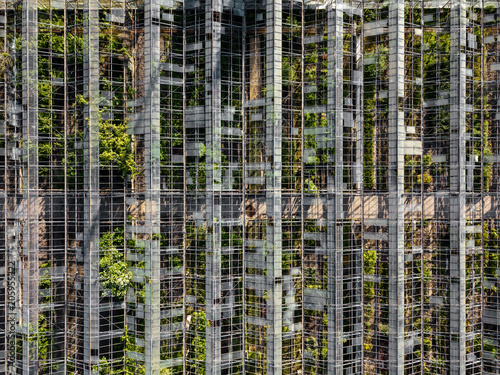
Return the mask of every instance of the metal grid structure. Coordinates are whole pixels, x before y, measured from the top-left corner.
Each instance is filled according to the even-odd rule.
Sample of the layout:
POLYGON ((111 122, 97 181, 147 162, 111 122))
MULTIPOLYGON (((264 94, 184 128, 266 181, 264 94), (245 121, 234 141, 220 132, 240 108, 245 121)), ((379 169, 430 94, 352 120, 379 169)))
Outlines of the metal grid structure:
POLYGON ((1 174, 0 269, 4 282, 0 284, 0 372, 12 374, 428 374, 500 373, 499 217, 500 109, 500 3, 496 1, 457 0, 303 1, 263 0, 29 0, 5 1, 0 8, 0 146, 1 174))

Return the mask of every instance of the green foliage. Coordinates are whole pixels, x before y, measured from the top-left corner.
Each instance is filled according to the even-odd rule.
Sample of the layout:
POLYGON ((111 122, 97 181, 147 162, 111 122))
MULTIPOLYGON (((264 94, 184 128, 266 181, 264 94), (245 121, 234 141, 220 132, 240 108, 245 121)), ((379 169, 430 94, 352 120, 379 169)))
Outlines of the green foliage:
POLYGON ((115 164, 124 178, 127 174, 132 177, 137 174, 137 169, 130 136, 127 132, 127 124, 125 121, 119 122, 111 120, 103 121, 99 117, 99 142, 100 150, 99 157, 101 166, 108 167, 112 164, 115 164))
POLYGON ((412 191, 415 189, 420 189, 421 184, 428 185, 433 182, 433 178, 431 174, 432 157, 432 153, 428 152, 427 154, 423 156, 421 164, 421 156, 417 156, 405 155, 405 166, 407 170, 407 174, 405 177, 405 191, 408 192, 412 191))
POLYGON ((364 273, 367 274, 375 274, 375 268, 377 260, 377 254, 376 250, 365 250, 364 253, 364 273))
MULTIPOLYGON (((449 56, 451 39, 449 33, 438 33, 430 31, 424 33, 424 43, 426 52, 423 61, 423 78, 425 82, 431 82, 436 81, 436 78, 443 77, 449 77, 450 73, 450 60, 449 56)), ((431 125, 427 127, 429 132, 436 134, 447 133, 450 131, 450 120, 449 111, 439 111, 438 113, 430 112, 426 114, 426 123, 431 125)), ((435 100, 437 91, 449 91, 450 85, 449 80, 438 80, 436 84, 424 85, 424 100, 435 100)))
POLYGON ((380 46, 375 54, 367 54, 364 59, 374 59, 373 63, 367 65, 364 69, 364 79, 369 82, 373 81, 373 80, 382 76, 387 75, 388 61, 388 48, 380 46))
POLYGON ((86 98, 81 94, 77 94, 75 100, 76 98, 76 104, 81 105, 88 105, 89 103, 88 98, 86 98))
POLYGON ((100 258, 100 266, 102 270, 100 273, 101 281, 104 288, 109 289, 111 294, 118 299, 123 299, 132 280, 132 272, 129 270, 128 265, 124 260, 123 254, 116 250, 112 250, 100 258))
POLYGON ((44 314, 40 314, 38 321, 38 335, 37 339, 38 351, 38 359, 43 361, 43 362, 47 360, 49 355, 50 345, 49 337, 51 329, 50 329, 48 321, 44 314))
POLYGON ((53 104, 52 96, 56 89, 50 84, 42 81, 38 86, 39 105, 40 109, 38 116, 38 129, 39 133, 38 154, 40 164, 39 171, 39 175, 43 177, 49 174, 49 168, 46 166, 52 156, 64 149, 64 136, 57 128, 54 123, 56 119, 55 115, 49 112, 53 104), (54 141, 50 142, 46 140, 49 137, 55 137, 54 141))
POLYGON ((378 47, 376 53, 370 53, 365 56, 365 59, 373 59, 373 63, 366 65, 364 69, 364 80, 365 84, 364 97, 364 104, 365 108, 363 130, 364 154, 363 158, 364 168, 364 187, 367 189, 373 189, 376 183, 375 170, 375 165, 377 161, 374 156, 374 145, 376 122, 376 101, 381 99, 376 98, 375 81, 387 74, 388 62, 387 47, 378 47))
POLYGON ((199 143, 199 150, 194 162, 189 163, 189 172, 192 179, 193 183, 189 185, 189 189, 206 189, 207 175, 206 171, 207 165, 207 156, 212 160, 212 167, 214 179, 213 184, 219 184, 223 182, 217 176, 223 177, 228 165, 228 157, 217 147, 208 149, 204 143, 199 143), (215 161, 220 160, 220 164, 215 161))
MULTIPOLYGON (((59 59, 63 59, 67 51, 68 63, 73 64, 82 61, 83 57, 81 53, 75 53, 83 50, 83 39, 81 35, 76 35, 70 32, 66 36, 61 32, 66 25, 62 12, 52 11, 49 18, 48 13, 40 13, 40 20, 38 34, 38 102, 39 110, 38 119, 39 133, 38 142, 39 172, 41 183, 53 183, 52 188, 59 189, 63 188, 63 182, 66 176, 70 177, 67 182, 72 183, 75 172, 69 164, 75 160, 74 141, 71 126, 64 122, 62 114, 51 110, 56 103, 58 87, 50 82, 55 78, 64 79, 63 64, 55 63, 59 59), (54 166, 68 164, 66 171, 62 168, 51 168, 54 166), (52 179, 44 178, 49 176, 52 172, 52 179)), ((16 38, 16 49, 22 49, 22 38, 16 38)))
POLYGON ((194 163, 190 163, 190 175, 193 180, 193 184, 190 185, 190 189, 202 189, 206 188, 206 148, 204 143, 199 143, 199 154, 194 163))
MULTIPOLYGON (((13 67, 14 60, 13 58, 10 54, 6 52, 2 52, 0 55, 0 74, 2 74, 9 70, 13 67)), ((0 52, 4 49, 2 45, 0 43, 0 52)))
MULTIPOLYGON (((121 342, 115 347, 115 351, 123 351, 123 355, 114 360, 115 361, 108 360, 106 356, 99 358, 99 364, 93 365, 93 371, 101 375, 145 375, 145 369, 144 364, 133 359, 128 356, 126 352, 137 352, 144 353, 144 348, 136 345, 134 336, 129 333, 128 326, 124 325, 124 333, 120 340, 121 342)), ((162 369, 160 373, 162 375, 171 374, 170 369, 162 369)))
POLYGON ((195 351, 191 355, 194 361, 193 361, 191 366, 190 373, 200 375, 205 375, 206 371, 205 367, 206 353, 206 328, 209 322, 207 320, 205 311, 201 310, 193 312, 191 321, 190 326, 190 330, 194 333, 194 337, 191 343, 191 350, 195 351))
MULTIPOLYGON (((72 165, 77 158, 74 144, 75 138, 71 128, 62 123, 63 118, 60 114, 42 110, 46 108, 51 110, 54 103, 54 97, 57 86, 50 84, 51 78, 64 78, 64 71, 57 69, 57 65, 49 59, 47 53, 40 53, 38 57, 38 74, 40 79, 38 84, 39 102, 39 132, 40 136, 38 148, 40 164, 39 171, 40 177, 49 176, 53 165, 67 165, 68 182, 73 183, 75 175, 75 169, 72 165)), ((137 174, 137 170, 131 145, 131 138, 127 133, 127 123, 123 120, 113 120, 103 121, 99 119, 100 164, 104 168, 109 168, 114 164, 124 177, 128 174, 133 177, 137 174)), ((55 58, 64 57, 66 51, 69 64, 79 64, 83 62, 83 38, 81 34, 69 32, 65 34, 52 31, 54 27, 62 29, 67 25, 63 16, 52 11, 50 19, 46 19, 47 23, 41 23, 38 38, 38 50, 44 52, 50 52, 55 58)), ((112 52, 115 56, 117 51, 122 54, 121 64, 130 57, 127 49, 130 45, 130 36, 126 33, 122 33, 110 28, 102 28, 100 35, 101 51, 112 52)), ((55 168, 52 172, 56 178, 55 188, 61 188, 64 177, 62 168, 55 168)), ((75 105, 89 105, 89 100, 79 93, 75 95, 75 105)), ((123 106, 123 95, 118 93, 113 100, 113 106, 123 106)), ((101 90, 118 91, 111 83, 107 84, 103 77, 101 90)), ((105 61, 100 62, 106 66, 111 62, 110 53, 103 53, 105 61)), ((77 141, 83 139, 83 134, 76 134, 77 141)), ((16 44, 21 48, 21 41, 19 37, 16 44)))
POLYGON ((124 259, 123 249, 124 245, 124 234, 123 227, 115 229, 113 232, 107 232, 102 235, 100 239, 100 246, 101 256, 99 265, 101 269, 100 274, 102 286, 110 291, 111 295, 118 299, 123 300, 132 281, 133 274, 129 269, 128 264, 124 259))
MULTIPOLYGON (((367 274, 374 275, 376 271, 377 255, 376 250, 365 250, 363 255, 364 259, 364 273, 367 274)), ((371 299, 375 296, 374 282, 372 281, 364 281, 364 294, 367 299, 371 299)))
POLYGON ((380 323, 379 322, 378 327, 379 332, 388 335, 389 333, 389 325, 387 324, 380 323))
MULTIPOLYGON (((40 367, 48 366, 50 350, 50 334, 51 330, 49 326, 49 322, 44 314, 39 314, 36 328, 32 323, 29 323, 29 334, 28 338, 29 346, 36 349, 37 358, 30 358, 39 361, 40 367)), ((22 343, 18 339, 17 346, 17 350, 22 349, 22 343)))
POLYGON ((189 277, 186 286, 188 295, 194 295, 198 304, 205 304, 205 283, 206 261, 206 252, 207 230, 206 226, 197 227, 192 224, 186 225, 186 273, 189 277))
POLYGON ((364 187, 368 189, 373 189, 375 186, 374 163, 374 117, 373 113, 369 113, 365 115, 364 128, 364 155, 363 159, 364 165, 364 187))
POLYGON ((318 195, 318 189, 312 180, 313 179, 305 179, 304 184, 304 192, 308 194, 311 194, 318 195))
POLYGON ((99 362, 98 366, 97 364, 92 366, 92 370, 94 373, 98 373, 100 375, 105 375, 117 373, 111 370, 111 365, 109 364, 106 356, 102 356, 104 357, 99 358, 99 362))
POLYGON ((124 355, 125 362, 125 366, 123 374, 130 375, 145 374, 145 370, 144 365, 139 363, 128 356, 127 355, 127 351, 132 352, 144 352, 144 348, 137 346, 133 335, 129 334, 128 326, 124 326, 124 334, 122 338, 122 341, 125 352, 124 355))
POLYGON ((52 278, 51 280, 50 272, 51 262, 45 262, 40 265, 39 288, 41 293, 40 296, 40 303, 48 303, 52 302, 51 284, 52 278))
MULTIPOLYGON (((497 231, 493 224, 484 223, 483 230, 483 246, 485 250, 484 257, 484 275, 488 278, 497 278, 499 274, 500 264, 500 258, 498 254, 498 242, 499 236, 497 231)), ((497 289, 497 288, 494 284, 490 288, 495 294, 497 289)))
POLYGON ((328 352, 328 343, 326 338, 321 339, 321 345, 316 338, 312 336, 308 336, 304 341, 304 347, 305 351, 311 355, 314 360, 326 361, 328 352))
MULTIPOLYGON (((474 155, 478 155, 483 157, 492 155, 493 153, 491 148, 491 144, 489 140, 490 131, 489 130, 489 121, 485 118, 489 118, 489 114, 486 110, 483 115, 485 119, 481 122, 479 115, 475 115, 474 126, 473 132, 475 137, 480 137, 481 141, 479 142, 474 142, 475 146, 473 151, 474 155)), ((490 162, 483 161, 483 167, 482 186, 484 191, 488 192, 491 186, 492 182, 492 163, 490 162)), ((475 180, 479 180, 482 177, 479 175, 475 176, 475 180)), ((478 105, 482 105, 479 102, 478 105)))

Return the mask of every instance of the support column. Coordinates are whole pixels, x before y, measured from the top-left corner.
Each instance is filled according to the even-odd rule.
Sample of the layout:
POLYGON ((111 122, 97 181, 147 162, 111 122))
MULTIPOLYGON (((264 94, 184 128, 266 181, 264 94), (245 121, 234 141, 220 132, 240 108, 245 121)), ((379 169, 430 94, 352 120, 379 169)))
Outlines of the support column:
POLYGON ((222 179, 221 170, 222 165, 221 154, 221 30, 222 2, 218 0, 208 0, 205 6, 205 33, 206 63, 205 67, 206 75, 205 97, 206 157, 206 214, 208 231, 206 245, 206 312, 207 320, 210 324, 206 328, 206 343, 207 347, 206 360, 206 375, 216 375, 221 373, 221 305, 222 301, 221 284, 221 186, 222 179))
POLYGON ((145 91, 144 136, 144 178, 145 220, 144 225, 146 230, 145 245, 145 322, 144 342, 145 364, 145 374, 160 374, 160 224, 160 76, 160 26, 154 21, 160 19, 160 6, 156 0, 146 0, 145 5, 145 78, 144 87, 145 91))
POLYGON ((389 374, 404 374, 404 143, 405 137, 404 114, 404 7, 404 0, 391 0, 389 4, 389 88, 388 92, 389 98, 388 124, 389 150, 389 166, 388 201, 389 215, 388 219, 389 275, 389 374))
POLYGON ((84 374, 98 374, 93 369, 93 365, 98 364, 99 352, 99 207, 99 31, 98 0, 86 0, 84 4, 84 38, 83 55, 84 67, 83 71, 84 77, 84 97, 88 103, 84 108, 84 230, 84 329, 83 334, 84 340, 83 344, 84 348, 84 374))
MULTIPOLYGON (((361 27, 361 33, 353 36, 353 51, 356 57, 352 69, 357 71, 359 75, 359 80, 354 89, 355 106, 354 123, 356 126, 356 154, 354 170, 354 184, 356 193, 348 198, 350 199, 358 199, 364 196, 362 192, 363 180, 363 149, 364 145, 363 138, 364 117, 363 110, 363 88, 364 84, 363 65, 363 53, 362 49, 363 43, 363 27, 361 27)), ((364 346, 364 327, 363 318, 364 314, 363 299, 363 293, 364 285, 363 281, 364 265, 364 256, 362 246, 356 251, 355 260, 354 280, 352 282, 352 288, 357 295, 353 302, 356 307, 355 316, 355 325, 356 337, 353 341, 353 346, 352 351, 357 354, 355 360, 356 364, 352 371, 357 372, 361 372, 363 368, 364 346)), ((360 4, 359 14, 359 18, 355 18, 361 26, 363 24, 362 9, 363 4, 360 4)), ((355 225, 354 222, 360 223, 358 218, 350 220, 349 225, 355 225)))
POLYGON ((282 215, 281 211, 282 139, 282 5, 281 0, 266 0, 266 7, 266 102, 265 106, 266 116, 266 161, 271 165, 266 171, 266 216, 267 222, 266 235, 267 257, 266 261, 267 281, 267 375, 278 375, 282 373, 282 292, 283 286, 282 281, 282 215))
MULTIPOLYGON (((5 139, 13 143, 11 147, 5 141, 5 155, 12 154, 5 158, 5 190, 6 194, 5 207, 5 249, 6 253, 5 274, 6 309, 5 340, 5 357, 6 365, 4 369, 6 374, 11 375, 17 374, 17 370, 21 368, 20 362, 17 357, 18 350, 22 349, 18 344, 20 320, 25 317, 18 313, 21 308, 20 293, 23 265, 20 259, 23 236, 24 225, 26 218, 24 210, 24 190, 21 190, 21 179, 25 167, 16 155, 20 149, 21 143, 26 144, 23 137, 25 133, 23 125, 24 116, 19 101, 19 86, 16 64, 6 72, 6 111, 5 134, 11 134, 5 139)), ((27 55, 22 51, 16 51, 15 38, 9 38, 9 52, 17 59, 27 55)), ((17 36, 17 26, 10 16, 7 20, 8 35, 17 36)), ((13 6, 12 3, 8 3, 7 7, 13 6)))
POLYGON ((38 275, 39 241, 38 172, 38 26, 37 1, 24 0, 22 15, 22 49, 23 127, 23 153, 24 157, 23 174, 23 207, 24 213, 23 246, 24 265, 22 267, 22 340, 22 364, 23 374, 29 375, 38 372, 38 275))
POLYGON ((328 245, 327 250, 328 272, 328 290, 327 294, 328 322, 328 374, 332 375, 343 374, 343 220, 344 216, 343 205, 343 68, 343 0, 337 0, 327 8, 328 26, 328 97, 327 114, 329 141, 328 149, 334 148, 334 165, 330 167, 327 184, 328 196, 327 227, 328 245))
POLYGON ((465 7, 462 0, 453 0, 451 4, 450 77, 450 300, 450 372, 454 374, 465 374, 466 350, 466 301, 465 297, 466 279, 466 265, 465 258, 466 252, 465 229, 465 197, 466 187, 465 170, 466 155, 465 132, 466 128, 465 117, 466 89, 465 85, 466 79, 466 56, 462 48, 466 46, 466 26, 465 7))

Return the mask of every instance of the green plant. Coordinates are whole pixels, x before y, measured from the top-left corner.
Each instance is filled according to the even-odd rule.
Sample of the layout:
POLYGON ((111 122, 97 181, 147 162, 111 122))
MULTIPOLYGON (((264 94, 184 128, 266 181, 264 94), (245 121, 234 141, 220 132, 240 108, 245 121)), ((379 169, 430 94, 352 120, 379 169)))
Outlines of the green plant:
POLYGON ((304 192, 308 194, 312 194, 317 195, 318 193, 318 189, 312 180, 313 179, 305 179, 304 184, 304 192))
MULTIPOLYGON (((374 275, 376 270, 377 254, 376 250, 365 250, 364 255, 364 273, 367 274, 374 275)), ((374 285, 374 281, 364 281, 364 288, 365 298, 369 299, 373 298, 375 293, 374 285)))
POLYGON ((100 264, 102 271, 100 272, 101 282, 104 288, 108 289, 113 296, 119 299, 123 299, 125 297, 127 290, 131 283, 133 275, 129 269, 127 264, 123 259, 123 254, 116 250, 112 250, 101 257, 100 264))
POLYGON ((49 333, 50 335, 51 330, 49 326, 49 323, 45 315, 41 314, 40 313, 38 321, 38 336, 37 340, 38 350, 38 359, 42 361, 42 363, 46 361, 48 357, 50 346, 49 333))
POLYGON ((191 366, 191 373, 199 375, 204 375, 206 372, 205 368, 206 352, 206 327, 208 326, 208 322, 205 311, 193 311, 190 327, 194 333, 194 337, 191 343, 191 350, 193 350, 194 363, 191 366))
POLYGON ((133 177, 137 174, 137 168, 133 151, 132 150, 132 143, 130 135, 127 132, 127 125, 126 121, 115 121, 111 120, 103 121, 99 115, 99 159, 102 167, 110 167, 114 162, 124 178, 127 174, 133 177))
POLYGON ((113 297, 123 300, 132 281, 133 275, 129 268, 128 264, 124 259, 123 248, 124 244, 124 234, 123 227, 115 229, 113 232, 107 232, 102 235, 100 239, 100 246, 101 256, 99 264, 101 269, 100 274, 101 282, 102 286, 110 292, 113 297), (123 249, 120 251, 117 248, 123 249))
MULTIPOLYGON (((0 54, 0 73, 4 73, 12 68, 13 64, 14 61, 12 57, 9 53, 4 52, 0 54)), ((3 48, 4 47, 0 46, 0 50, 3 50, 3 48)))

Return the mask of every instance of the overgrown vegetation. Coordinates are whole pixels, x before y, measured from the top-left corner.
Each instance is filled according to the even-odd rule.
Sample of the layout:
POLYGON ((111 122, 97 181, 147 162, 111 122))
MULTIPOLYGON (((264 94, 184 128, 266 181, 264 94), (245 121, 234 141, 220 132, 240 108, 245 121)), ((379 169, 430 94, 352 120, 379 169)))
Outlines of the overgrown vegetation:
MULTIPOLYGON (((325 146, 333 124, 328 124, 329 107, 323 112, 317 108, 328 105, 328 30, 303 29, 296 16, 289 16, 284 19, 288 31, 284 37, 283 76, 283 133, 281 149, 283 159, 281 180, 287 193, 303 193, 312 198, 326 192, 327 179, 331 177, 337 150, 325 146), (301 36, 314 36, 318 30, 319 41, 305 45, 305 59, 290 52, 301 36)), ((187 103, 189 108, 205 106, 205 55, 197 57, 198 69, 185 73, 194 84, 181 89, 162 84, 161 107, 170 109, 160 113, 160 157, 162 181, 171 190, 184 188, 184 178, 189 176, 188 191, 207 190, 207 182, 220 185, 231 162, 270 163, 265 141, 265 122, 246 119, 246 140, 231 136, 238 142, 248 140, 247 155, 234 157, 229 141, 213 146, 201 129, 183 128, 183 114, 174 114, 187 103), (185 154, 187 143, 196 147, 196 153, 185 154), (214 176, 212 181, 207 181, 207 175, 214 176)), ((42 27, 38 38, 39 58, 38 171, 43 184, 50 184, 55 189, 64 188, 64 178, 70 185, 81 177, 86 120, 81 115, 90 101, 80 93, 69 97, 70 107, 77 114, 66 119, 53 107, 61 107, 61 81, 65 75, 47 56, 47 50, 58 60, 69 54, 75 69, 82 69, 83 38, 80 30, 68 33, 66 43, 62 33, 53 33, 42 27)), ((443 328, 440 334, 449 336, 449 310, 435 306, 440 297, 447 304, 447 287, 436 287, 438 277, 448 278, 449 255, 442 252, 450 247, 449 228, 439 228, 429 234, 416 225, 405 225, 405 250, 423 247, 421 256, 405 262, 405 290, 407 299, 413 288, 427 288, 422 294, 427 309, 418 318, 405 316, 405 331, 422 331, 422 345, 415 347, 414 356, 425 359, 424 372, 438 372, 446 366, 445 355, 435 349, 448 350, 447 343, 432 331, 433 327, 443 328), (438 239, 425 249, 414 236, 438 239)), ((127 87, 124 76, 135 58, 130 34, 109 28, 99 34, 101 46, 99 66, 102 73, 113 69, 115 76, 102 77, 98 91, 113 93, 113 99, 99 98, 99 160, 101 171, 115 169, 122 178, 136 178, 140 173, 134 150, 136 139, 128 133, 127 100, 135 97, 135 88, 127 87), (112 108, 116 117, 105 120, 103 114, 112 108)), ((205 310, 207 303, 207 252, 215 236, 213 228, 189 222, 181 230, 183 256, 169 256, 169 271, 184 271, 186 296, 193 297, 198 309, 187 309, 188 323, 182 316, 174 323, 162 319, 162 327, 178 323, 188 342, 177 351, 188 358, 188 372, 205 374, 207 329, 210 325, 205 310)), ((388 109, 387 89, 389 63, 387 42, 368 44, 364 56, 363 189, 385 193, 387 189, 387 131, 388 109)), ((423 105, 423 118, 407 116, 405 125, 416 128, 435 143, 423 144, 423 155, 405 155, 405 193, 418 193, 422 190, 447 188, 449 174, 450 106, 432 107, 423 105)), ((319 223, 323 218, 305 223, 294 218, 283 220, 281 268, 285 276, 295 276, 294 288, 318 293, 328 290, 328 259, 322 248, 321 235, 330 236, 319 223)), ((365 351, 377 355, 376 360, 382 363, 387 359, 382 351, 389 333, 389 311, 380 311, 388 305, 388 263, 384 244, 366 241, 362 246, 362 272, 366 275, 363 283, 365 351)), ((145 260, 130 260, 125 258, 125 246, 138 258, 147 251, 142 239, 126 241, 123 226, 102 234, 99 242, 102 297, 119 302, 125 300, 128 289, 134 289, 133 309, 146 303, 147 277, 141 282, 134 282, 132 268, 145 271, 145 260)), ((493 182, 493 164, 481 158, 495 154, 491 146, 490 98, 473 87, 469 104, 475 109, 467 115, 467 133, 472 139, 467 145, 467 162, 483 166, 474 170, 474 191, 488 192, 493 182)), ((423 99, 427 102, 444 98, 450 90, 450 35, 429 28, 424 34, 423 75, 423 99)), ((327 362, 327 313, 302 307, 307 321, 296 334, 291 331, 291 324, 283 324, 284 354, 289 362, 306 353, 309 363, 327 362), (317 336, 307 335, 314 330, 317 336)), ((241 271, 243 238, 265 242, 266 227, 274 224, 262 218, 240 232, 223 227, 219 233, 221 246, 227 251, 220 256, 222 278, 238 281, 235 272, 268 277, 266 268, 249 267, 241 271)), ((131 333, 120 316, 113 321, 114 327, 124 328, 124 336, 112 343, 119 355, 112 359, 102 356, 94 369, 101 374, 145 373, 144 367, 126 353, 144 354, 144 345, 140 345, 141 327, 131 333)), ((470 280, 484 267, 484 273, 491 279, 499 278, 498 234, 494 223, 484 223, 481 233, 467 233, 467 240, 484 249, 484 258, 468 256, 470 280)), ((255 335, 233 345, 244 348, 246 359, 254 364, 256 373, 266 373, 266 327, 232 319, 231 324, 240 324, 255 335)), ((268 291, 245 290, 243 315, 267 320, 268 291)), ((48 333, 53 317, 48 313, 39 316, 38 329, 38 345, 38 359, 44 365, 49 362, 50 342, 48 333)), ((242 92, 225 81, 223 105, 240 109, 242 92)), ((49 272, 39 278, 40 303, 54 303, 51 293, 52 282, 49 272)), ((475 338, 473 349, 481 347, 497 361, 498 355, 494 340, 475 338)), ((162 35, 165 53, 161 58, 162 64, 176 63, 166 55, 174 55, 172 35, 162 35)), ((487 279, 484 286, 486 298, 498 298, 498 284, 487 279)), ((364 10, 365 22, 375 21, 388 7, 364 10)), ((0 74, 11 68, 13 61, 9 52, 0 54, 0 74)), ((466 66, 472 70, 471 82, 476 83, 482 69, 477 59, 466 66)), ((166 234, 147 239, 159 242, 163 252, 169 247, 166 234)), ((60 13, 49 21, 62 30, 67 24, 60 13)), ((221 61, 223 68, 235 74, 229 67, 238 64, 225 55, 221 61)), ((246 171, 249 177, 268 178, 263 169, 246 171)), ((482 285, 466 281, 469 292, 480 293, 482 285)), ((347 56, 351 51, 351 35, 346 35, 343 46, 347 56)), ((344 232, 346 249, 352 249, 356 241, 344 232)), ((420 23, 419 15, 406 9, 405 15, 420 23)), ((413 108, 420 106, 420 92, 414 92, 413 108)), ((344 85, 348 86, 350 65, 346 61, 344 85)), ((265 86, 254 99, 267 99, 265 86)), ((174 359, 174 354, 161 352, 163 361, 174 359)), ((444 23, 449 16, 445 8, 439 16, 444 23)), ((262 255, 247 244, 247 254, 262 255)), ((269 246, 262 250, 265 261, 269 261, 269 246)), ((344 107, 352 99, 345 88, 344 107)), ((266 185, 264 181, 259 188, 241 188, 253 193, 266 185)), ((53 264, 46 262, 39 269, 51 268, 53 264)), ((310 366, 308 373, 314 374, 318 368, 310 366)), ((409 86, 418 91, 416 80, 409 86)), ((349 264, 348 255, 344 255, 343 263, 349 264)), ((101 12, 101 26, 107 21, 101 12)), ((411 66, 405 61, 406 74, 411 66)), ((346 276, 353 269, 345 267, 346 276)), ((304 303, 299 294, 297 304, 304 303)))
POLYGON ((132 281, 133 274, 130 270, 127 262, 124 258, 124 231, 123 227, 119 227, 112 232, 107 232, 102 235, 99 242, 100 251, 101 255, 99 264, 101 269, 100 273, 101 283, 102 287, 108 291, 115 299, 123 300, 132 281))
POLYGON ((101 167, 108 167, 114 164, 121 173, 123 177, 130 176, 131 178, 135 177, 138 171, 135 160, 135 156, 132 150, 132 142, 131 137, 127 132, 127 121, 119 122, 110 120, 104 121, 100 119, 99 124, 99 146, 100 148, 99 159, 101 167))

